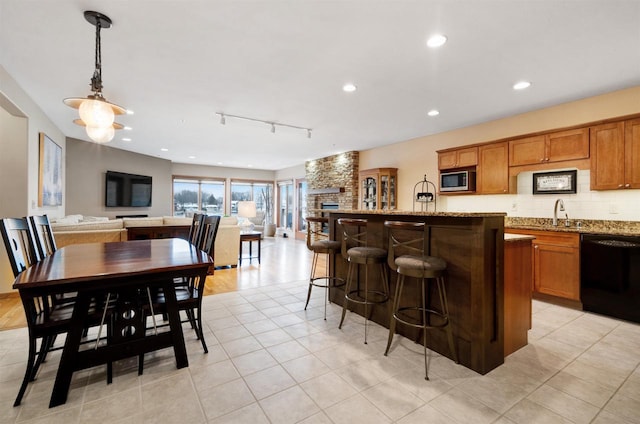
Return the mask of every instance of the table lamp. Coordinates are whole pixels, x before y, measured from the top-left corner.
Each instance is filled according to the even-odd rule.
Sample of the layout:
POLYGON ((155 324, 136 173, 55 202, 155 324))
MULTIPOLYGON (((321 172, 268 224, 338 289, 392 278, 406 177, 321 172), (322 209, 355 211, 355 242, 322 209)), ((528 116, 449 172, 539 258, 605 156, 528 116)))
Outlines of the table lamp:
POLYGON ((254 224, 248 219, 256 217, 257 213, 256 208, 256 203, 253 201, 238 201, 238 216, 245 219, 240 223, 243 232, 249 232, 253 230, 254 224))

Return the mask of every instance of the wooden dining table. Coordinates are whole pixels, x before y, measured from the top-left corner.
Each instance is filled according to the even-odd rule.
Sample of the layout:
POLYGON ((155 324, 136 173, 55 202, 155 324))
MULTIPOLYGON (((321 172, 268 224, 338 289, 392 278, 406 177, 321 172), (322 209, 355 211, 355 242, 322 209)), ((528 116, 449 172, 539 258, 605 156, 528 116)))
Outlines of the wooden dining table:
POLYGON ((183 239, 172 238, 106 243, 75 244, 63 247, 19 274, 12 287, 19 290, 21 297, 38 296, 45 294, 60 294, 76 292, 77 296, 54 385, 49 408, 66 403, 73 372, 168 347, 173 347, 177 368, 188 367, 188 360, 176 297, 174 279, 181 277, 192 277, 205 278, 212 261, 208 254, 199 250, 183 239), (132 316, 146 316, 127 302, 116 312, 121 319, 120 327, 110 330, 115 334, 105 344, 87 349, 80 349, 86 321, 92 300, 107 295, 113 299, 134 299, 131 293, 146 293, 147 288, 152 290, 163 289, 165 296, 170 331, 155 332, 137 328, 134 321, 126 322, 132 316))

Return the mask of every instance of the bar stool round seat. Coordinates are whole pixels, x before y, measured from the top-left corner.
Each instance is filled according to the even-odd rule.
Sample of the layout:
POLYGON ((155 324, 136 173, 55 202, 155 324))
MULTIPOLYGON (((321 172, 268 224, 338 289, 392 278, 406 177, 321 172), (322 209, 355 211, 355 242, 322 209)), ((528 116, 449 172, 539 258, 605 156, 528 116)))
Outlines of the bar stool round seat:
POLYGON ((325 240, 318 240, 311 243, 310 248, 314 253, 323 254, 327 254, 332 253, 339 250, 341 246, 341 241, 325 240))
POLYGON ((304 309, 307 309, 310 299, 313 287, 325 288, 324 315, 326 321, 326 306, 328 302, 328 291, 330 287, 339 287, 345 284, 344 279, 330 275, 329 262, 329 256, 334 254, 340 250, 342 242, 328 239, 328 234, 323 231, 323 227, 328 224, 328 217, 307 217, 307 248, 313 252, 312 265, 310 273, 308 293, 304 309), (325 271, 324 275, 316 276, 317 263, 320 255, 327 255, 325 261, 325 271))
POLYGON ((352 303, 364 305, 365 331, 365 339, 363 343, 367 344, 367 325, 370 318, 368 311, 372 313, 374 305, 384 303, 389 300, 389 290, 387 274, 385 263, 388 254, 386 250, 382 248, 367 246, 367 228, 368 221, 364 219, 357 219, 339 218, 338 223, 343 229, 342 247, 341 249, 342 255, 348 262, 348 269, 342 315, 339 326, 341 330, 346 314, 348 304, 352 303), (379 265, 382 283, 382 288, 380 289, 370 287, 369 276, 369 265, 379 265), (359 265, 365 265, 364 280, 364 288, 355 280, 356 272, 359 265), (368 309, 371 304, 372 308, 368 309))
POLYGON ((398 277, 390 320, 388 342, 384 355, 388 355, 395 332, 397 322, 423 331, 423 343, 425 359, 425 379, 428 380, 429 357, 427 349, 427 329, 440 328, 446 331, 450 351, 455 362, 458 363, 457 354, 454 345, 446 294, 445 275, 447 264, 442 258, 427 255, 428 238, 425 224, 416 222, 385 221, 385 226, 389 231, 389 249, 388 262, 391 268, 397 272, 398 277), (421 301, 419 305, 400 306, 400 302, 404 289, 406 277, 414 278, 416 282, 420 285, 421 301), (439 305, 429 303, 428 298, 430 291, 429 281, 435 281, 435 290, 439 305))

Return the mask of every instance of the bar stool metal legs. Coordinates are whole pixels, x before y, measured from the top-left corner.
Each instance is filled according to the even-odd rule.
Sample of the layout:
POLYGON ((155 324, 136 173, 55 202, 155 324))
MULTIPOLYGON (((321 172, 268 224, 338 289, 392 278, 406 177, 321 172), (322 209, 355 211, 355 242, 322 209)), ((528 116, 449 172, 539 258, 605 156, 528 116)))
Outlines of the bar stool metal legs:
POLYGON ((307 217, 307 246, 313 253, 312 264, 310 273, 308 293, 304 309, 307 310, 310 299, 313 286, 325 289, 324 314, 324 318, 326 321, 326 315, 328 299, 328 292, 330 287, 339 287, 345 284, 344 279, 337 277, 330 276, 329 260, 329 256, 336 253, 342 247, 339 241, 328 240, 328 234, 323 232, 323 225, 328 223, 328 218, 324 217, 307 217), (317 264, 321 253, 326 255, 325 272, 323 276, 316 277, 317 264))
POLYGON ((423 332, 423 341, 425 368, 425 380, 429 379, 428 373, 430 357, 427 347, 427 330, 435 328, 441 328, 445 330, 450 351, 455 362, 458 363, 457 353, 455 349, 448 307, 444 275, 447 263, 440 258, 426 255, 427 240, 424 223, 388 221, 384 224, 389 230, 389 265, 398 272, 398 280, 390 318, 388 343, 384 355, 388 355, 396 329, 397 322, 419 329, 423 332), (405 306, 401 307, 400 302, 404 289, 406 277, 417 279, 420 283, 421 301, 418 306, 405 306), (429 302, 428 296, 432 291, 428 281, 435 281, 434 289, 437 294, 438 307, 435 302, 429 302), (413 233, 419 234, 412 239, 407 240, 406 235, 413 233), (403 233, 405 237, 398 236, 403 233))
POLYGON ((368 334, 368 322, 372 314, 374 305, 389 301, 389 286, 385 264, 387 256, 387 250, 380 248, 367 246, 367 234, 366 230, 367 220, 361 219, 352 219, 340 218, 337 223, 343 228, 342 249, 341 247, 342 256, 349 262, 342 314, 339 329, 341 329, 346 315, 346 312, 349 302, 364 305, 365 333, 364 343, 367 344, 368 334), (369 267, 376 264, 380 266, 382 289, 370 288, 369 267), (364 290, 361 286, 357 278, 358 265, 364 265, 364 290))

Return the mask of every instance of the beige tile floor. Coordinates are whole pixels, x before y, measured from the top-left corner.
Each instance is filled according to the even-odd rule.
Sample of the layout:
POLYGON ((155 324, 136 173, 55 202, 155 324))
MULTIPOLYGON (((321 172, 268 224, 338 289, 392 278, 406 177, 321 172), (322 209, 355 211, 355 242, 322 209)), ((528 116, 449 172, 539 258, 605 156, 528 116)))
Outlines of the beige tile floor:
POLYGON ((114 382, 107 386, 104 366, 75 373, 67 404, 50 410, 47 406, 60 353, 53 353, 29 388, 20 408, 11 407, 24 371, 27 333, 25 329, 0 332, 0 423, 45 423, 280 423, 502 423, 640 423, 640 326, 634 324, 534 301, 533 329, 529 333, 529 345, 506 358, 504 365, 482 376, 434 353, 430 367, 431 381, 424 381, 422 348, 397 335, 389 357, 383 355, 388 330, 373 323, 368 344, 363 344, 363 318, 349 313, 342 331, 337 328, 340 309, 330 304, 327 322, 322 319, 323 291, 316 289, 309 310, 302 310, 307 288, 305 281, 295 281, 205 297, 203 307, 209 353, 205 355, 191 328, 185 327, 190 366, 177 371, 171 349, 147 355, 144 376, 137 376, 135 359, 116 363, 114 382))

